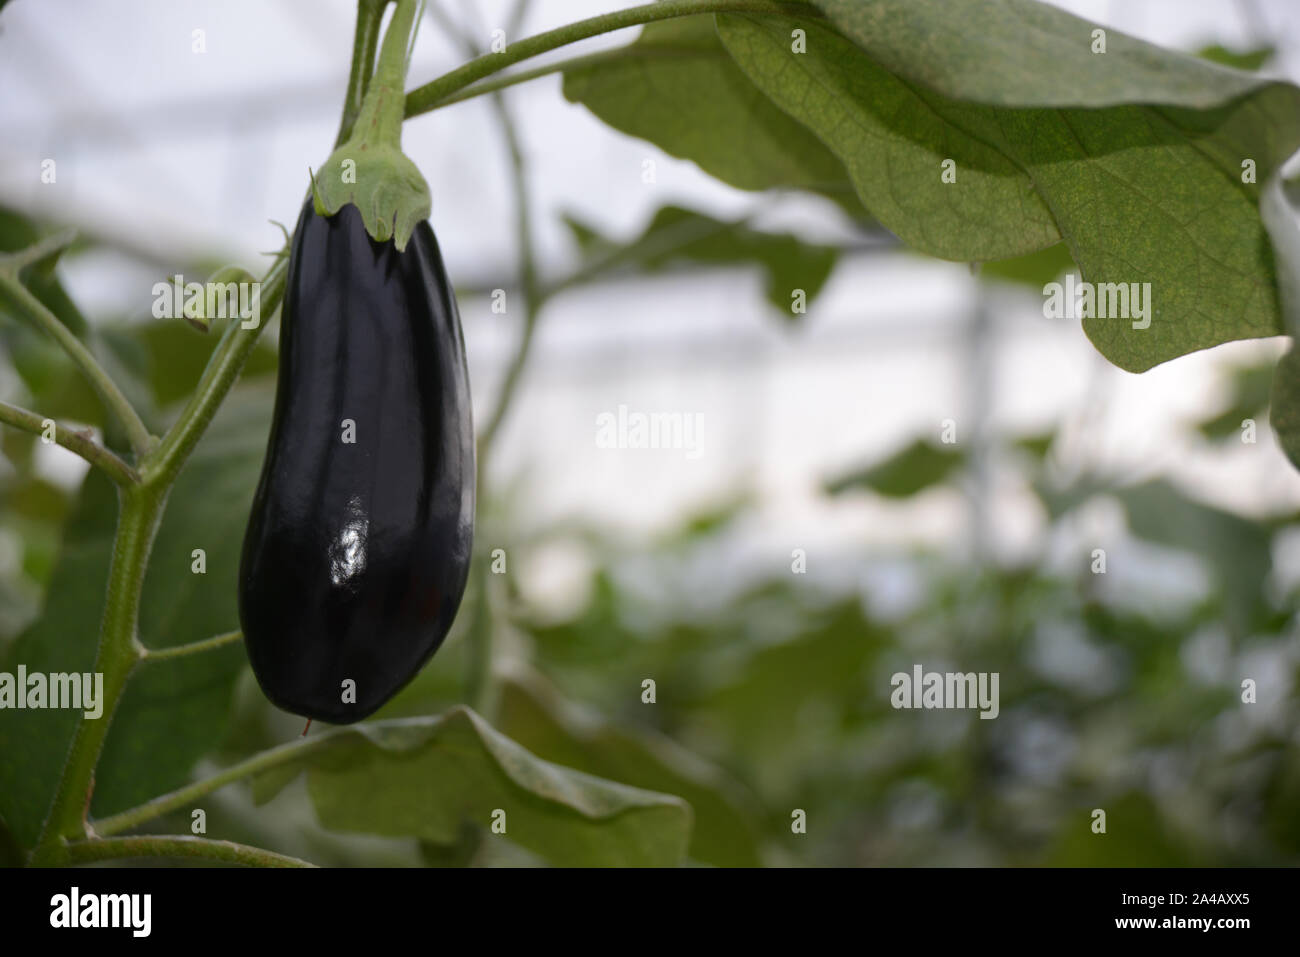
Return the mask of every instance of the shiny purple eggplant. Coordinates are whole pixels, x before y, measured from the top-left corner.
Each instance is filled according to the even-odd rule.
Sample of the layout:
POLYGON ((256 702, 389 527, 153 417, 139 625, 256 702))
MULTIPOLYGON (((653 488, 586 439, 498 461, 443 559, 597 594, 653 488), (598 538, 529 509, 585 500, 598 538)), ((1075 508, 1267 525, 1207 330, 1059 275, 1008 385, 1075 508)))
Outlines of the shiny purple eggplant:
POLYGON ((370 716, 412 679, 443 642, 465 589, 472 547, 475 489, 474 442, 466 361, 457 305, 429 222, 420 221, 404 250, 369 237, 357 207, 349 204, 328 218, 317 214, 309 197, 300 216, 291 251, 281 323, 278 383, 269 442, 243 545, 238 609, 251 665, 265 695, 281 709, 337 724, 370 716))

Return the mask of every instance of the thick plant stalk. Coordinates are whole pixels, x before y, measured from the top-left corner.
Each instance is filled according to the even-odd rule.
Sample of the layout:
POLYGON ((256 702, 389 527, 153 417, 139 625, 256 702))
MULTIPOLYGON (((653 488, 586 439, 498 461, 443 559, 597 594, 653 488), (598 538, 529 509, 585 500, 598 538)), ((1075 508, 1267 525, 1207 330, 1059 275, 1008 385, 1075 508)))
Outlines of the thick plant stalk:
POLYGON ((406 98, 406 118, 433 110, 467 87, 484 78, 522 61, 579 41, 629 27, 686 16, 716 13, 736 13, 769 14, 823 20, 823 15, 815 8, 803 3, 776 2, 772 0, 663 0, 590 18, 511 43, 503 52, 481 56, 409 93, 406 98))
MULTIPOLYGON (((55 797, 30 863, 59 865, 67 862, 67 842, 86 836, 85 819, 93 787, 94 774, 116 707, 132 670, 146 653, 137 637, 139 602, 152 543, 176 475, 234 383, 265 322, 254 329, 243 329, 241 323, 231 323, 178 422, 141 464, 142 484, 121 490, 120 507, 99 646, 94 671, 104 674, 104 714, 97 720, 80 719, 55 793, 55 797)), ((283 267, 277 262, 263 284, 262 303, 269 318, 283 293, 283 267)))
POLYGON ((123 490, 99 646, 94 671, 104 674, 104 714, 97 720, 80 719, 54 800, 31 863, 60 865, 66 862, 66 840, 85 837, 85 815, 89 805, 95 769, 120 696, 130 674, 140 658, 136 632, 140 596, 152 542, 160 522, 168 489, 138 487, 123 490))

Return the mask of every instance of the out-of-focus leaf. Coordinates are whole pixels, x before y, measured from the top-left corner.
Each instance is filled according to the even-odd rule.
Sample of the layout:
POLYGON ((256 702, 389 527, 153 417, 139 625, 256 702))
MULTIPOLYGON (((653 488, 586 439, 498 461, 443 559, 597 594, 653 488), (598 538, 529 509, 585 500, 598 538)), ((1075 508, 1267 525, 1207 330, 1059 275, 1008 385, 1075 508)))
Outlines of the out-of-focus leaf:
POLYGON ((100 426, 104 423, 103 406, 98 395, 60 347, 47 336, 24 323, 10 321, 6 318, 0 322, 0 351, 5 353, 31 397, 31 405, 45 415, 61 420, 100 426))
POLYGON ((603 236, 572 216, 564 217, 589 263, 600 263, 601 270, 631 267, 654 274, 682 261, 710 265, 761 265, 767 277, 765 293, 769 302, 789 321, 800 317, 791 310, 793 290, 802 289, 809 305, 823 287, 838 257, 837 248, 807 243, 790 234, 763 232, 751 229, 742 221, 722 221, 679 206, 660 207, 641 234, 624 244, 603 236))
POLYGON ((1026 452, 1038 461, 1044 460, 1056 439, 1057 431, 1053 429, 1042 433, 1022 436, 1013 440, 1013 446, 1026 452))
POLYGON ((712 729, 714 737, 722 733, 729 757, 744 763, 745 779, 757 783, 763 793, 786 795, 799 784, 796 768, 807 762, 818 762, 838 745, 832 737, 847 716, 879 696, 870 687, 872 664, 886 643, 887 634, 866 619, 857 600, 808 614, 795 637, 755 649, 723 672, 712 688, 697 691, 687 708, 692 720, 712 729))
POLYGON ((1134 534, 1149 541, 1190 552, 1205 559, 1215 571, 1224 588, 1225 615, 1236 628, 1250 628, 1259 600, 1259 592, 1272 567, 1270 532, 1267 527, 1190 498, 1165 480, 1154 480, 1143 484, 1112 492, 1126 508, 1130 529, 1134 534))
POLYGON ((1059 830, 1055 843, 1043 861, 1034 861, 1041 866, 1106 867, 1185 867, 1204 864, 1173 831, 1172 822, 1163 816, 1147 794, 1134 792, 1112 800, 1099 799, 1095 806, 1106 812, 1105 834, 1093 832, 1093 807, 1075 808, 1059 830))
POLYGON ((991 261, 983 263, 980 271, 982 276, 1026 285, 1038 291, 1045 285, 1055 280, 1075 267, 1067 245, 1063 243, 1058 243, 1044 249, 1015 258, 991 261))
MULTIPOLYGON (((23 272, 22 279, 34 296, 46 306, 65 325, 78 336, 84 336, 89 325, 58 279, 52 263, 43 263, 30 267, 23 272)), ((15 252, 31 246, 41 239, 40 231, 29 218, 8 208, 0 207, 0 253, 15 252)))
POLYGON ((1273 363, 1259 365, 1241 366, 1232 371, 1232 393, 1227 407, 1220 413, 1197 424, 1197 428, 1206 438, 1217 439, 1240 435, 1243 420, 1260 417, 1269 405, 1271 388, 1275 372, 1273 363))
MULTIPOLYGON (((189 397, 205 368, 219 337, 201 334, 179 319, 127 325, 106 330, 119 333, 135 351, 139 376, 148 384, 155 402, 161 408, 189 397)), ((277 360, 275 350, 263 338, 254 348, 242 372, 244 380, 275 374, 277 360)))
MULTIPOLYGON (((176 483, 155 543, 141 603, 140 636, 146 647, 169 647, 238 628, 235 598, 241 536, 230 532, 232 521, 243 526, 263 458, 272 402, 270 388, 242 387, 231 393, 176 483), (206 551, 206 574, 192 574, 193 549, 206 551)), ((113 813, 184 783, 197 759, 220 742, 233 686, 246 655, 236 644, 210 653, 139 666, 121 699, 97 772, 92 811, 97 817, 113 813)), ((116 496, 110 482, 92 469, 70 519, 42 618, 13 644, 6 658, 6 671, 24 663, 30 672, 91 672, 97 643, 116 515, 116 496)), ((66 709, 8 711, 0 727, 0 811, 17 839, 27 847, 34 842, 70 741, 76 713, 66 709)))
POLYGON ((682 798, 625 786, 545 762, 497 731, 467 707, 455 707, 442 716, 391 720, 337 729, 284 749, 284 761, 269 775, 255 782, 255 796, 265 801, 302 771, 307 771, 309 792, 321 823, 329 829, 390 836, 411 836, 443 846, 456 844, 465 820, 489 830, 484 840, 492 840, 493 813, 505 811, 505 839, 534 852, 553 864, 564 866, 666 866, 683 861, 691 834, 691 808, 682 798))
POLYGON ((868 489, 890 498, 906 498, 945 481, 964 465, 966 457, 964 450, 949 445, 938 445, 919 439, 884 460, 827 482, 825 487, 828 494, 839 495, 852 490, 868 489))
POLYGON ((1198 51, 1198 56, 1211 62, 1239 70, 1248 71, 1257 71, 1275 55, 1276 47, 1268 46, 1240 51, 1231 50, 1219 44, 1214 44, 1198 51))
POLYGON ((1279 362, 1274 374, 1271 393, 1270 422, 1278 438, 1279 444, 1293 465, 1300 470, 1300 356, 1294 344, 1279 362))
POLYGON ((770 102, 736 66, 719 41, 711 17, 700 16, 648 25, 619 58, 565 71, 563 89, 566 99, 583 104, 605 123, 629 135, 648 140, 671 155, 696 162, 705 172, 740 189, 804 188, 825 194, 856 218, 866 219, 843 165, 810 131, 770 102))
POLYGON ((500 687, 498 729, 539 757, 595 776, 682 797, 693 807, 695 822, 689 854, 695 860, 719 866, 759 866, 755 813, 742 790, 718 769, 675 743, 672 739, 646 729, 614 726, 564 700, 541 676, 520 674, 507 678, 500 687))

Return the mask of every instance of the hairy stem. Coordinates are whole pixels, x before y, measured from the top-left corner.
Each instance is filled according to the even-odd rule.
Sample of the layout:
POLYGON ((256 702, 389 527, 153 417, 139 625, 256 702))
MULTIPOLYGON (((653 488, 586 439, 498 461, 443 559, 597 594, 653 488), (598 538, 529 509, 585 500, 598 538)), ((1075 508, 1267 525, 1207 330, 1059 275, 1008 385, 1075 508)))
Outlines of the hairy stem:
POLYGON ((239 642, 243 636, 241 631, 233 631, 203 640, 182 645, 158 649, 142 648, 141 657, 145 663, 150 663, 168 660, 206 652, 239 642))
MULTIPOLYGON (((111 451, 96 442, 86 434, 56 423, 53 432, 54 442, 80 456, 92 465, 101 469, 119 486, 138 484, 140 480, 138 472, 111 451)), ((0 401, 0 422, 37 435, 44 435, 46 422, 52 421, 34 412, 0 401)))
POLYGON ((139 858, 196 858, 254 867, 315 867, 315 865, 297 858, 238 843, 200 838, 191 836, 146 835, 73 842, 66 847, 64 856, 67 863, 84 863, 107 860, 139 858))
POLYGON ((93 822, 94 833, 101 835, 113 835, 132 828, 189 804, 225 786, 286 763, 324 746, 336 734, 348 731, 342 729, 308 738, 300 739, 260 753, 230 766, 211 776, 153 799, 141 805, 93 822))
POLYGON ((403 114, 402 98, 411 46, 414 40, 413 28, 418 25, 416 18, 418 0, 397 0, 397 6, 383 40, 376 68, 356 121, 356 129, 350 139, 357 139, 363 143, 400 143, 403 114))
POLYGON ((512 87, 536 79, 573 69, 619 60, 683 55, 649 47, 644 50, 631 50, 621 47, 573 57, 534 68, 485 79, 440 100, 430 109, 438 109, 512 87))
POLYGON ((48 236, 21 250, 0 255, 0 268, 15 275, 23 269, 64 250, 75 242, 77 235, 76 229, 65 229, 48 236))
POLYGON ((118 701, 129 676, 140 658, 136 636, 140 595, 152 541, 160 521, 168 489, 140 486, 120 490, 121 507, 113 548, 106 603, 94 671, 103 674, 104 714, 97 720, 80 719, 48 817, 33 857, 33 863, 51 863, 58 859, 64 841, 82 838, 86 833, 84 816, 89 805, 95 769, 118 701))
MULTIPOLYGON (((67 851, 67 841, 86 836, 84 817, 93 785, 94 772, 118 702, 129 675, 145 652, 136 635, 140 597, 151 547, 171 487, 184 462, 235 381, 265 322, 247 330, 238 322, 231 322, 181 416, 159 445, 141 464, 141 485, 122 488, 104 616, 94 671, 104 674, 104 714, 99 720, 80 720, 56 790, 54 801, 32 857, 32 864, 57 863, 67 851)), ((263 282, 262 303, 269 319, 284 292, 284 262, 278 261, 263 282)))
POLYGON ((443 104, 445 100, 480 80, 522 61, 579 41, 629 27, 692 15, 727 12, 769 14, 823 19, 818 10, 803 3, 787 3, 774 0, 663 0, 590 18, 510 43, 503 52, 483 55, 410 92, 406 98, 406 117, 410 117, 427 112, 443 104))
POLYGON ((384 12, 390 0, 359 0, 352 58, 343 112, 335 145, 336 149, 347 140, 360 113, 362 103, 371 81, 379 39, 379 30, 384 12))
POLYGON ((34 324, 50 335, 70 357, 100 396, 105 405, 123 426, 132 448, 138 456, 145 455, 155 442, 133 407, 83 343, 42 303, 23 285, 11 270, 0 271, 0 286, 17 308, 34 324))

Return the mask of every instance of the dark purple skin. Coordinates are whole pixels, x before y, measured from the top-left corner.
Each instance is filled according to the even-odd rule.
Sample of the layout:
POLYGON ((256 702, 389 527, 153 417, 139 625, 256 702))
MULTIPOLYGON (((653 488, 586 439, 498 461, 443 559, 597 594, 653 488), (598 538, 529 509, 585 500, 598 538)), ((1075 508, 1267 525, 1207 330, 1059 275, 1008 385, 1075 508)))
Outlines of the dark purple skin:
POLYGON ((351 723, 372 714, 412 679, 444 640, 463 595, 470 561, 475 497, 475 455, 467 370, 458 309, 429 223, 420 222, 403 252, 368 237, 358 209, 350 203, 329 219, 317 215, 309 197, 300 216, 291 251, 281 323, 278 383, 268 449, 244 540, 240 573, 239 612, 251 665, 265 695, 281 709, 333 723, 351 723), (345 419, 355 421, 355 444, 344 443, 345 419), (355 681, 355 704, 343 701, 346 679, 355 681))

